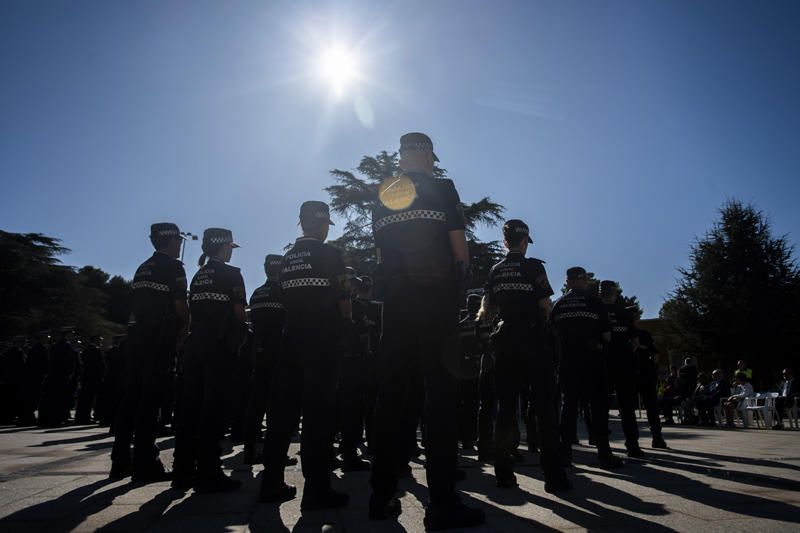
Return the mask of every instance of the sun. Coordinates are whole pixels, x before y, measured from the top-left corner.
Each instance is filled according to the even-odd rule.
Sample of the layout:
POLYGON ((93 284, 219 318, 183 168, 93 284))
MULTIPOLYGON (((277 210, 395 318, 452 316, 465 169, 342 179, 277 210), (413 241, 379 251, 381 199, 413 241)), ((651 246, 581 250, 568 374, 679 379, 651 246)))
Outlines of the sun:
POLYGON ((318 70, 320 76, 330 87, 334 94, 338 97, 342 96, 346 88, 352 85, 359 78, 358 67, 358 61, 356 55, 352 52, 340 46, 333 46, 323 51, 320 55, 318 70))

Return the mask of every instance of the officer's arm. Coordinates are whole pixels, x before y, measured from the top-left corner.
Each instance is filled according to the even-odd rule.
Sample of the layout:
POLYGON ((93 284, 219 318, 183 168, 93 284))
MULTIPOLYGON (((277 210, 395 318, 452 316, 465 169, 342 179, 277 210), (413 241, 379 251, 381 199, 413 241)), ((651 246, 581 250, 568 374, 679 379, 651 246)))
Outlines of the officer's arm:
POLYGON ((245 323, 246 319, 245 307, 242 303, 238 303, 233 305, 233 311, 235 316, 240 322, 245 323))
POLYGON ((463 264, 465 268, 468 268, 470 263, 469 251, 464 230, 453 230, 448 232, 450 243, 451 251, 455 264, 463 264))

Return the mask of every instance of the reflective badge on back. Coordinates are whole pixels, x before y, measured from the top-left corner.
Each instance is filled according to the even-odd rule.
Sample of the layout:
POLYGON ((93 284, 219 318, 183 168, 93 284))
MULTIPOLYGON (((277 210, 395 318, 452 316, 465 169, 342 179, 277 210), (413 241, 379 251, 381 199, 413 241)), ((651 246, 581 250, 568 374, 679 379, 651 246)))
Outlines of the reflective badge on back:
POLYGON ((411 206, 417 197, 416 186, 410 178, 404 175, 386 178, 379 186, 379 198, 382 204, 389 209, 395 211, 406 209, 411 206))

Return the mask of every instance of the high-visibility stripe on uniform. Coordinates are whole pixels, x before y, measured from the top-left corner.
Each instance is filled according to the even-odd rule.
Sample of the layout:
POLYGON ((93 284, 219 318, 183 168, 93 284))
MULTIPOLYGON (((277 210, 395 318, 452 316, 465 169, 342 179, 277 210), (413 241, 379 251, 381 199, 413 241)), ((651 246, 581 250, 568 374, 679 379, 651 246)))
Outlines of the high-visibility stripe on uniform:
POLYGON ((230 296, 226 294, 215 293, 211 292, 205 292, 203 293, 196 293, 192 295, 192 301, 210 300, 213 301, 230 301, 230 296))
POLYGON ((283 309, 284 307, 282 303, 276 302, 261 302, 250 305, 250 310, 265 308, 283 309))
POLYGON ((517 291, 532 292, 535 290, 532 284, 518 283, 501 283, 493 287, 493 292, 495 293, 503 291, 517 291))
POLYGON ((626 332, 630 329, 628 327, 624 326, 615 326, 612 328, 613 332, 626 332))
POLYGON ((405 212, 389 215, 378 220, 374 224, 374 230, 376 231, 394 223, 405 222, 416 220, 430 220, 444 222, 446 221, 446 215, 444 212, 431 210, 413 210, 405 212))
POLYGON ((288 280, 280 283, 283 290, 294 288, 305 287, 329 287, 331 283, 329 278, 298 278, 300 279, 288 280))
POLYGON ((150 281, 134 281, 131 285, 132 289, 150 289, 163 292, 169 292, 170 290, 169 286, 165 284, 158 283, 150 281))

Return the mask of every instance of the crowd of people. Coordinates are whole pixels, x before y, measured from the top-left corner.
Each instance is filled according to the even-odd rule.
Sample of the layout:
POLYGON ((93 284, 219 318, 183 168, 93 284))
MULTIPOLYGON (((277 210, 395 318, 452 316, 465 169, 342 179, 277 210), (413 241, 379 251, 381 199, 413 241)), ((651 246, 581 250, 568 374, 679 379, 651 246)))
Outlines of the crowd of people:
MULTIPOLYGON (((372 217, 378 267, 374 279, 345 266, 341 251, 325 243, 332 220, 326 203, 308 200, 299 208, 302 235, 286 253, 265 256, 266 281, 247 299, 241 272, 229 264, 236 245, 231 230, 211 227, 204 232, 199 268, 189 283, 180 260, 181 232, 175 223, 153 223, 149 237, 156 252, 139 266, 132 281, 133 299, 128 335, 114 339, 114 347, 104 354, 97 338, 79 342, 68 327, 48 343, 42 334, 26 350, 18 340, 4 353, 5 422, 56 426, 66 423, 74 407, 76 424, 95 422, 110 426, 115 437, 110 477, 141 482, 170 481, 174 488, 208 492, 236 491, 241 483, 222 469, 220 441, 225 437, 244 443, 243 461, 264 464, 259 501, 274 504, 296 497, 296 488, 285 483, 285 468, 298 460, 288 455, 291 438, 299 432, 304 486, 302 511, 347 506, 349 495, 333 489, 331 471, 371 471, 370 519, 385 520, 402 512, 396 494, 399 478, 411 475, 410 461, 424 453, 429 499, 424 522, 428 529, 475 526, 486 520, 482 511, 462 504, 455 485, 466 474, 458 468, 458 448, 494 465, 498 488, 515 488, 522 436, 518 421, 522 414, 528 451, 539 453, 547 492, 555 493, 573 488, 567 474, 581 413, 602 468, 621 468, 623 463, 609 445, 609 393, 616 398, 628 457, 643 458, 635 412, 640 397, 647 412, 653 448, 666 448, 660 415, 670 424, 676 407, 684 420, 713 424, 713 409, 722 402, 729 421, 745 395, 753 394, 745 371, 736 373, 737 388, 730 390, 720 369, 709 379, 688 361, 658 388, 658 352, 650 334, 636 326, 634 312, 623 304, 617 282, 604 280, 597 291, 589 291, 590 276, 582 266, 566 270, 566 293, 552 303, 553 292, 542 260, 525 256, 533 240, 526 222, 508 219, 501 230, 508 255, 491 269, 485 288, 467 292, 471 276, 463 215, 453 181, 432 178, 436 157, 429 136, 413 132, 400 138, 401 173, 381 183, 372 217), (170 432, 175 434, 174 466, 169 472, 160 460, 156 437, 170 432)), ((788 369, 785 398, 798 392, 788 369)))

